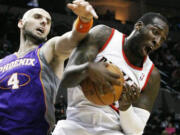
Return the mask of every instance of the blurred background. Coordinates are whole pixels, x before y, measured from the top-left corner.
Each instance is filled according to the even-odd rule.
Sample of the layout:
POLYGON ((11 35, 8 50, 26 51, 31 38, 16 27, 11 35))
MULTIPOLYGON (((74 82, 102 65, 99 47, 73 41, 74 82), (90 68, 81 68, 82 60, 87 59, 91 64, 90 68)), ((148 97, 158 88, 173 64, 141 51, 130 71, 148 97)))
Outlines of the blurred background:
MULTIPOLYGON (((92 4, 99 16, 99 19, 94 21, 94 25, 100 24, 104 24, 113 27, 126 34, 130 34, 131 30, 133 29, 133 25, 140 16, 145 13, 151 11, 160 13, 168 19, 170 28, 170 32, 167 40, 160 49, 150 55, 150 58, 159 69, 161 74, 161 86, 159 94, 157 99, 151 116, 145 129, 144 135, 180 135, 180 67, 180 0, 87 0, 92 4)), ((70 30, 71 30, 73 21, 76 17, 70 10, 66 8, 66 4, 73 1, 71 0, 0 0, 0 58, 4 58, 3 57, 18 50, 19 44, 19 31, 17 25, 18 20, 23 14, 27 10, 34 7, 40 7, 46 9, 52 15, 53 21, 52 29, 50 33, 49 38, 53 36, 60 35, 70 30)), ((67 103, 66 90, 62 88, 59 88, 59 93, 57 98, 56 111, 56 118, 57 120, 66 118, 65 112, 67 103)))

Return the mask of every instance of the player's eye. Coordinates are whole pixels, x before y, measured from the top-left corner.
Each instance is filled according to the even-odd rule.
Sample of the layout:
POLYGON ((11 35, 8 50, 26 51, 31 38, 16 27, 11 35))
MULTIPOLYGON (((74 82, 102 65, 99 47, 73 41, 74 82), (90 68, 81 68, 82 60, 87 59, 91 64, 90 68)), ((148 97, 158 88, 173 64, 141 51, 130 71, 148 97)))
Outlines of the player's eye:
POLYGON ((153 28, 152 33, 155 35, 159 35, 161 33, 157 30, 159 29, 153 28))
POLYGON ((51 23, 50 19, 47 19, 47 24, 50 24, 51 23))
POLYGON ((34 17, 36 19, 40 19, 41 17, 41 15, 37 14, 35 14, 34 17))

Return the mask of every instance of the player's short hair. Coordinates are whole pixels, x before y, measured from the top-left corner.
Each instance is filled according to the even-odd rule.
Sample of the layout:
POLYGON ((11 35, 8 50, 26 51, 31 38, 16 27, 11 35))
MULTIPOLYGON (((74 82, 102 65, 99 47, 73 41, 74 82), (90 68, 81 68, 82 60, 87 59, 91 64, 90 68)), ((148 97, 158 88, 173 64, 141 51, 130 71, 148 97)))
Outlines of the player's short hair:
POLYGON ((145 13, 142 17, 137 20, 138 21, 136 22, 141 21, 146 25, 149 24, 153 24, 153 20, 154 18, 158 18, 162 20, 163 21, 168 25, 168 20, 163 16, 159 13, 151 12, 147 12, 149 13, 145 13))

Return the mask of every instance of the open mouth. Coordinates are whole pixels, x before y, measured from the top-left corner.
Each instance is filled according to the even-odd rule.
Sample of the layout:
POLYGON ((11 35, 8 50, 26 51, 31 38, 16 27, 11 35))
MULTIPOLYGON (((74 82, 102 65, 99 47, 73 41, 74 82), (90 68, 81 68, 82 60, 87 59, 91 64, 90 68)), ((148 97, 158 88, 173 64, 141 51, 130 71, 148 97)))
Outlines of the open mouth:
POLYGON ((146 46, 144 49, 146 52, 148 54, 152 52, 153 48, 152 46, 146 46))
POLYGON ((40 28, 35 29, 42 34, 44 33, 44 29, 40 28))

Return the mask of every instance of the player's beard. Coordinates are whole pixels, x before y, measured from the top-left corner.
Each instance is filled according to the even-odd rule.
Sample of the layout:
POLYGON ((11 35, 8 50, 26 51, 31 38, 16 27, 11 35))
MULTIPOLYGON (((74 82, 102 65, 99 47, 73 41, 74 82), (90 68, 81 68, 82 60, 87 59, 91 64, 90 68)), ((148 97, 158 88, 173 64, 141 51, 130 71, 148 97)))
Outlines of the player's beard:
POLYGON ((25 40, 28 39, 32 41, 32 42, 36 44, 40 44, 46 41, 47 38, 45 37, 40 37, 34 34, 30 31, 26 30, 24 30, 24 36, 25 40))

